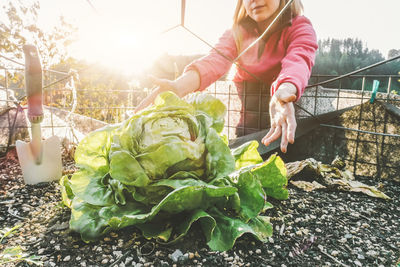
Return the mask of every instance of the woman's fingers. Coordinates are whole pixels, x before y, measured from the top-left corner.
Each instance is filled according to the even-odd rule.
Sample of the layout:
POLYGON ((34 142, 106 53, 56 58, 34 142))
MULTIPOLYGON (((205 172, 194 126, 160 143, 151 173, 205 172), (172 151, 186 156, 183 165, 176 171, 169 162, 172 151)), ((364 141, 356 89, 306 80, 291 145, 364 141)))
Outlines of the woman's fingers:
POLYGON ((282 123, 281 128, 282 128, 281 141, 280 147, 282 152, 285 153, 286 153, 287 149, 288 142, 287 133, 287 128, 288 128, 286 123, 282 123))
POLYGON ((266 135, 263 137, 262 142, 264 144, 265 144, 267 139, 274 133, 276 127, 272 126, 266 135))
POLYGON ((274 132, 269 137, 264 140, 263 144, 267 146, 279 138, 282 132, 281 127, 282 126, 277 126, 274 130, 274 132))
POLYGON ((292 144, 294 143, 295 133, 297 125, 295 117, 293 112, 293 114, 289 114, 288 118, 287 119, 287 138, 288 142, 292 144))
POLYGON ((135 109, 134 112, 136 113, 143 109, 152 104, 159 93, 160 93, 159 90, 161 88, 157 87, 156 89, 151 92, 148 96, 141 101, 135 109))

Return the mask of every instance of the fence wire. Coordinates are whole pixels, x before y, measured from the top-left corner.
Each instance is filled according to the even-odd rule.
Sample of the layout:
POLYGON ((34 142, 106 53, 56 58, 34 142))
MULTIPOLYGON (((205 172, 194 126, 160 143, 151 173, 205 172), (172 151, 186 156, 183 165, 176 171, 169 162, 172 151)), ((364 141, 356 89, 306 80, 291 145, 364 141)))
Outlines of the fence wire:
MULTIPOLYGON (((386 114, 383 119, 378 121, 366 118, 363 108, 360 108, 354 123, 344 127, 339 120, 337 125, 323 123, 319 120, 319 115, 366 103, 371 97, 371 93, 366 86, 366 81, 373 79, 387 79, 387 87, 384 91, 377 94, 376 101, 384 102, 399 106, 400 97, 392 92, 392 80, 400 78, 400 75, 356 75, 359 73, 392 61, 400 59, 400 55, 351 72, 337 77, 317 75, 311 77, 305 93, 296 105, 296 116, 300 119, 310 117, 316 119, 323 128, 331 129, 329 134, 332 138, 330 145, 338 144, 339 150, 332 147, 332 151, 344 152, 340 150, 342 145, 341 140, 355 144, 351 154, 348 147, 346 154, 352 156, 344 159, 352 164, 354 174, 360 175, 360 167, 369 164, 378 170, 373 173, 381 175, 384 168, 392 169, 392 175, 398 173, 400 168, 399 164, 385 157, 388 143, 399 149, 399 135, 393 129, 393 123, 386 114), (350 90, 341 87, 343 79, 361 79, 361 87, 357 90, 350 90), (371 143, 376 147, 380 147, 374 155, 375 160, 366 160, 361 151, 364 146, 369 147, 371 143), (338 88, 332 89, 321 88, 324 85, 328 85, 338 81, 338 88)), ((135 107, 149 92, 140 88, 124 90, 117 90, 76 88, 74 80, 75 73, 69 73, 45 69, 46 77, 53 75, 64 75, 58 79, 48 79, 44 88, 44 101, 49 118, 41 127, 50 130, 51 134, 60 133, 60 129, 73 129, 74 139, 78 140, 89 132, 110 123, 118 123, 132 115, 135 107)), ((251 48, 244 49, 235 59, 230 58, 194 32, 185 26, 185 18, 186 0, 181 0, 181 23, 162 32, 163 34, 178 28, 182 28, 214 50, 223 57, 252 76, 258 83, 243 83, 243 90, 239 92, 234 83, 227 81, 218 81, 205 90, 219 99, 227 106, 226 123, 224 133, 230 139, 258 132, 269 127, 269 112, 266 108, 270 97, 265 83, 258 77, 239 64, 238 59, 251 48)), ((14 70, 21 72, 22 68, 7 68, 2 66, 5 78, 3 90, 7 93, 5 100, 0 100, 2 107, 0 114, 1 130, 6 136, 1 138, 7 140, 5 150, 13 146, 16 139, 29 129, 29 121, 23 121, 23 114, 22 103, 24 95, 24 88, 9 90, 8 72, 14 70), (14 98, 8 94, 15 94, 14 98)), ((290 0, 258 39, 251 46, 255 45, 270 29, 293 0, 290 0)), ((19 66, 25 65, 10 58, 0 55, 3 58, 19 66)), ((309 141, 315 145, 322 142, 315 142, 318 138, 314 133, 309 141)), ((324 153, 323 157, 332 158, 334 153, 324 153)), ((79 75, 93 66, 92 65, 79 71, 79 75)), ((306 156, 306 152, 297 154, 297 156, 306 156)), ((95 7, 87 0, 95 11, 95 7)))

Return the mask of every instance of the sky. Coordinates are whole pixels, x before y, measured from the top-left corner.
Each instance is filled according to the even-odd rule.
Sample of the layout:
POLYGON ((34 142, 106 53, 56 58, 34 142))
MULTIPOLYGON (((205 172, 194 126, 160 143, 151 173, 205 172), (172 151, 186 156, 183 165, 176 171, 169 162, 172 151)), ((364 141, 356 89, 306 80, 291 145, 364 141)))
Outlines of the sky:
MULTIPOLYGON (((180 23, 181 11, 181 0, 153 0, 149 1, 137 0, 40 0, 41 9, 38 24, 44 28, 50 28, 56 25, 59 16, 63 16, 66 20, 79 28, 77 42, 71 46, 69 51, 72 56, 101 64, 121 70, 127 73, 140 71, 163 53, 176 54, 204 54, 211 48, 180 27, 166 33, 162 32, 180 23)), ((400 49, 400 26, 398 15, 400 8, 400 0, 303 0, 305 14, 312 22, 319 39, 332 38, 357 38, 363 41, 369 49, 379 49, 385 58, 390 49, 400 49)), ((215 43, 223 32, 231 26, 236 0, 186 0, 185 26, 211 44, 215 43)), ((21 0, 27 2, 32 0, 21 0)))

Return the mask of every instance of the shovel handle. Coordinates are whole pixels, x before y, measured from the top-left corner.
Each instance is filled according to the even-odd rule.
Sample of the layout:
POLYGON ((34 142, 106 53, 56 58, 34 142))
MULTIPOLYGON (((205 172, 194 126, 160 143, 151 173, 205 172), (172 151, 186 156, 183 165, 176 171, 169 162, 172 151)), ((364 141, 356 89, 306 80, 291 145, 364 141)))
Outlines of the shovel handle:
POLYGON ((25 83, 28 105, 28 117, 31 123, 39 123, 43 120, 42 93, 42 68, 37 48, 32 45, 24 45, 23 50, 25 57, 25 83))

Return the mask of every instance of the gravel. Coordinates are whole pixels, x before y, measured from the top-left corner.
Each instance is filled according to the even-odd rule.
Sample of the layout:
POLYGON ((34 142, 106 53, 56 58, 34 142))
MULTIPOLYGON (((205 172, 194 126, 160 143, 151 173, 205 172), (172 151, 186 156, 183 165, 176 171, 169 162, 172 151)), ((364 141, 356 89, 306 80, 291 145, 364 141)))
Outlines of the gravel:
MULTIPOLYGON (((289 184, 290 198, 285 201, 271 201, 275 208, 268 210, 274 229, 274 235, 265 243, 259 242, 249 235, 245 235, 238 239, 234 248, 226 252, 210 251, 198 225, 194 225, 185 239, 173 245, 168 246, 143 238, 139 231, 132 227, 109 233, 97 242, 88 244, 81 241, 79 235, 70 231, 68 225, 70 210, 60 205, 61 198, 57 182, 34 185, 25 185, 15 156, 13 151, 0 160, 0 229, 22 225, 14 234, 4 238, 0 245, 0 255, 6 247, 20 246, 30 256, 35 255, 42 261, 44 266, 172 266, 337 266, 398 266, 400 259, 400 184, 394 181, 382 180, 381 190, 391 197, 390 201, 370 197, 360 193, 352 193, 325 189, 306 192, 289 184)), ((65 173, 74 171, 73 161, 63 157, 65 173)), ((28 266, 23 262, 16 262, 4 266, 28 266)), ((370 185, 375 182, 357 177, 360 181, 370 185)))

